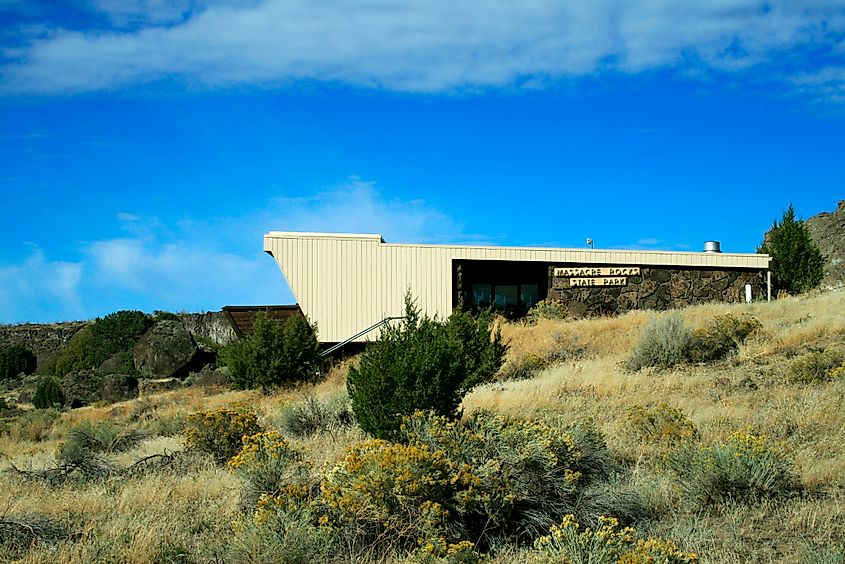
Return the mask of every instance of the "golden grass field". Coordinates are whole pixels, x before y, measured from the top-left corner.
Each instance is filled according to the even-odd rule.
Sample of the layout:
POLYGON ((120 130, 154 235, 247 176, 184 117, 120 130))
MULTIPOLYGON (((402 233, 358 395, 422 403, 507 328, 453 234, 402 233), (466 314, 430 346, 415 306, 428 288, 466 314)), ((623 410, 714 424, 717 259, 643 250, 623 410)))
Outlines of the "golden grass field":
MULTIPOLYGON (((701 562, 841 562, 845 543, 845 376, 808 384, 789 383, 783 375, 789 363, 809 351, 845 350, 845 291, 835 291, 762 303, 703 305, 680 311, 689 327, 701 327, 718 314, 752 315, 763 327, 727 359, 705 364, 628 372, 622 367, 651 317, 668 313, 634 312, 619 317, 578 320, 542 320, 534 325, 501 322, 502 335, 509 344, 508 363, 529 355, 561 359, 525 380, 493 382, 474 389, 463 399, 464 416, 482 408, 519 418, 555 417, 574 422, 590 418, 603 433, 613 453, 632 464, 632 482, 655 509, 653 516, 636 525, 638 532, 668 538, 698 554, 701 562), (695 425, 704 443, 746 428, 782 446, 798 472, 804 490, 799 496, 750 504, 723 504, 710 509, 681 507, 666 477, 643 461, 644 447, 625 434, 626 415, 631 405, 654 406, 664 403, 681 410, 695 425)), ((0 536, 5 522, 38 524, 41 517, 66 526, 73 536, 44 534, 26 547, 0 546, 0 561, 50 562, 229 562, 233 522, 238 516, 239 480, 231 471, 198 457, 175 470, 55 485, 24 479, 9 468, 32 470, 49 468, 70 427, 84 420, 107 421, 149 432, 149 437, 132 450, 111 456, 111 463, 122 468, 145 456, 183 450, 180 422, 190 413, 233 405, 245 406, 254 411, 265 428, 279 428, 282 410, 310 394, 322 399, 343 396, 345 365, 340 364, 317 386, 265 395, 255 391, 188 388, 113 405, 64 411, 53 420, 12 422, 0 439, 0 536)), ((348 425, 292 442, 305 451, 316 472, 342 457, 345 447, 366 437, 355 425, 348 425)), ((526 561, 525 549, 503 548, 489 560, 505 563, 526 561)))

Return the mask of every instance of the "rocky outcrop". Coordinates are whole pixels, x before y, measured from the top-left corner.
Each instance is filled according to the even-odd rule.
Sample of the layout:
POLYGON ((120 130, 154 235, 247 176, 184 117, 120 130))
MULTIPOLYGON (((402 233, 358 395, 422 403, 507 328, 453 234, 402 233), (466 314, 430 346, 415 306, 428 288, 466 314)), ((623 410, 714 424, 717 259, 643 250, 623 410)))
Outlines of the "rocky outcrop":
POLYGON ((44 366, 57 357, 59 353, 75 334, 91 322, 85 321, 48 324, 27 324, 0 326, 0 346, 18 345, 34 353, 38 360, 38 366, 44 366))
POLYGON ((845 200, 840 200, 835 212, 822 212, 805 221, 811 236, 821 252, 825 260, 825 276, 820 284, 824 288, 831 289, 845 286, 845 200))
POLYGON ((232 326, 222 312, 206 312, 204 313, 184 313, 178 314, 179 319, 183 325, 195 338, 198 337, 206 339, 218 345, 226 345, 238 338, 232 326))
POLYGON ((103 374, 96 370, 80 370, 65 375, 61 380, 61 386, 65 396, 67 405, 74 408, 101 402, 112 403, 131 399, 138 396, 138 380, 131 376, 119 374, 103 374))
POLYGON ((143 378, 184 378, 191 371, 199 370, 203 364, 200 359, 201 355, 196 343, 191 335, 180 321, 164 320, 157 323, 144 334, 135 346, 133 352, 135 367, 143 378))

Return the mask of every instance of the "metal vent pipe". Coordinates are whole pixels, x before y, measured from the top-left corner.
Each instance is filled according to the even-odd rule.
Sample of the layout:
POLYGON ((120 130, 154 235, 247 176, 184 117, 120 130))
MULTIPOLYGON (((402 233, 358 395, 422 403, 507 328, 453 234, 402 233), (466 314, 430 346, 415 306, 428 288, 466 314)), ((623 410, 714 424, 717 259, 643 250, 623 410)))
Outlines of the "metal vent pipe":
POLYGON ((704 242, 704 253, 721 253, 720 245, 720 241, 711 241, 713 240, 704 242))

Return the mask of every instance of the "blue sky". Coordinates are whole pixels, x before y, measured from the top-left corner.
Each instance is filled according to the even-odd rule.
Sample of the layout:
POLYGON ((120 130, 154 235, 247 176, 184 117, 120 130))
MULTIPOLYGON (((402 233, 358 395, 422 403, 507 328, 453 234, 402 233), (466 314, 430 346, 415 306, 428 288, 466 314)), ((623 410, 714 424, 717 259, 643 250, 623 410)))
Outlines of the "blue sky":
POLYGON ((582 247, 590 236, 598 248, 642 248, 700 251, 705 240, 719 239, 724 251, 753 252, 765 231, 791 201, 803 218, 834 208, 845 195, 845 1, 765 2, 731 0, 679 3, 660 1, 385 1, 84 0, 47 2, 0 0, 0 324, 94 318, 119 309, 206 311, 229 305, 290 303, 294 301, 273 259, 263 253, 262 235, 269 230, 380 232, 388 241, 582 247))

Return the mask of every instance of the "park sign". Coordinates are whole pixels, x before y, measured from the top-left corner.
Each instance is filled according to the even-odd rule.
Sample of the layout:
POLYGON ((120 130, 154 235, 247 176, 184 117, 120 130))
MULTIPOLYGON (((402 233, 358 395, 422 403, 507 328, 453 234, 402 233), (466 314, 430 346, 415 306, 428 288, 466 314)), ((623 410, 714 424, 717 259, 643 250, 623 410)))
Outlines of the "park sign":
POLYGON ((640 267, 624 266, 619 267, 600 266, 596 267, 566 267, 554 269, 554 276, 564 278, 569 278, 569 287, 614 287, 627 286, 628 280, 627 276, 636 276, 640 275, 640 267))

